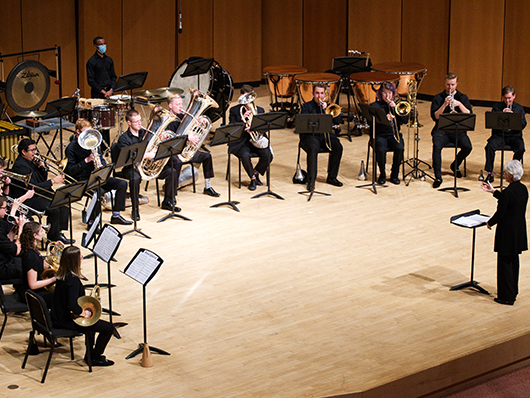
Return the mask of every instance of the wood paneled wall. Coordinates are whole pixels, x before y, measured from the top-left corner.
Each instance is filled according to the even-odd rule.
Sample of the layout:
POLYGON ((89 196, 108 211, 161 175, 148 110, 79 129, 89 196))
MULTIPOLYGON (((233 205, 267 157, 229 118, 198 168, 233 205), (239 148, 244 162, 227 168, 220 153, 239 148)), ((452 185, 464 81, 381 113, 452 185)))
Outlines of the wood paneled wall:
MULTIPOLYGON (((30 0, 3 0, 3 7, 9 14, 0 26, 0 53, 9 53, 60 45, 63 52, 63 95, 70 95, 80 83, 83 97, 89 95, 85 67, 87 59, 95 52, 91 40, 97 35, 104 36, 108 44, 108 54, 114 59, 117 74, 145 70, 149 72, 146 88, 166 86, 175 68, 190 56, 214 57, 231 75, 235 83, 261 80, 263 68, 270 65, 293 64, 307 67, 312 72, 323 71, 330 68, 333 57, 345 55, 348 48, 369 52, 374 63, 397 61, 418 62, 427 66, 428 73, 420 89, 420 93, 433 95, 443 89, 443 78, 449 70, 460 76, 460 88, 473 99, 497 100, 502 86, 509 84, 516 86, 519 102, 530 107, 530 73, 523 68, 530 53, 530 41, 524 34, 525 25, 530 18, 530 2, 523 0, 441 0, 435 1, 413 0, 254 0, 181 0, 183 33, 178 35, 178 2, 174 0, 48 0, 37 2, 30 0), (76 16, 78 33, 76 38, 76 16)), ((54 70, 53 54, 41 55, 42 63, 54 70)), ((5 77, 20 60, 5 59, 5 77)), ((52 84, 51 100, 57 96, 57 86, 52 84)))

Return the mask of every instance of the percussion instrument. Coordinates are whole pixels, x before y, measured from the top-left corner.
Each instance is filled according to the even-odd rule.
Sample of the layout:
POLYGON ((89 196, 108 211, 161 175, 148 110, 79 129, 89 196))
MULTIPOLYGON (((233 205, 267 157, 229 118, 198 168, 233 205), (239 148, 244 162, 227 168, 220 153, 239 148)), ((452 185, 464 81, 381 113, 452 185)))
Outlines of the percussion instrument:
POLYGON ((390 73, 376 72, 358 72, 350 75, 350 78, 353 84, 354 95, 355 95, 358 103, 363 104, 369 104, 376 101, 376 92, 382 83, 386 81, 393 83, 395 87, 400 80, 399 76, 390 73))
MULTIPOLYGON (((212 123, 221 118, 229 107, 233 94, 233 85, 231 76, 227 71, 222 68, 220 64, 215 61, 207 72, 203 74, 185 77, 181 76, 189 65, 189 61, 193 61, 193 59, 188 59, 179 65, 179 66, 172 75, 168 84, 170 88, 175 88, 184 89, 191 87, 206 93, 218 104, 219 108, 211 108, 207 109, 204 115, 209 117, 212 123)), ((185 90, 182 107, 186 110, 192 97, 189 90, 185 90)))
POLYGON ((131 100, 131 95, 119 94, 118 95, 114 95, 110 96, 106 103, 114 108, 114 109, 122 111, 127 111, 131 108, 130 104, 131 100))
POLYGON ((4 120, 0 120, 0 152, 4 157, 8 158, 12 161, 15 161, 19 153, 12 153, 10 150, 11 146, 18 143, 20 139, 19 136, 22 135, 30 136, 30 131, 27 127, 16 125, 4 120))
POLYGON ((386 63, 380 63, 372 66, 372 70, 399 75, 400 82, 397 88, 397 93, 402 96, 406 96, 408 84, 412 79, 416 80, 418 89, 428 69, 422 64, 410 62, 388 62, 386 63))
POLYGON ((50 82, 48 69, 39 62, 32 60, 26 60, 21 62, 12 69, 7 77, 5 90, 7 104, 16 112, 22 112, 40 108, 45 102, 50 90, 50 82))
POLYGON ((276 102, 278 98, 290 98, 294 96, 296 92, 296 87, 295 76, 301 74, 306 73, 308 69, 293 65, 282 65, 280 66, 272 66, 266 67, 263 71, 268 80, 269 89, 271 94, 271 98, 274 97, 272 102, 276 102))
POLYGON ((313 87, 317 84, 323 84, 327 89, 328 97, 331 103, 335 102, 337 96, 340 83, 340 76, 330 73, 304 73, 306 74, 296 75, 295 79, 298 91, 299 98, 303 104, 310 101, 313 99, 313 87))
POLYGON ((92 108, 92 117, 93 123, 97 129, 104 129, 102 130, 110 129, 115 126, 115 115, 114 108, 110 107, 106 105, 99 105, 92 108))

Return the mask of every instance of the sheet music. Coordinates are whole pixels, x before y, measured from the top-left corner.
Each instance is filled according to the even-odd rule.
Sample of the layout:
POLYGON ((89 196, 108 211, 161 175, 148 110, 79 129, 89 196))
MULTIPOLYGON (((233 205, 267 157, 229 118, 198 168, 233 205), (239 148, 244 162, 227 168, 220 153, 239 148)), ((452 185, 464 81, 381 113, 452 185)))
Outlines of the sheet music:
POLYGON ((93 252, 105 262, 109 262, 117 249, 117 247, 120 243, 122 238, 118 230, 111 226, 107 224, 103 229, 101 234, 99 238, 96 242, 93 252))
POLYGON ((124 273, 137 281, 144 286, 151 276, 156 271, 158 267, 162 262, 161 258, 153 252, 141 248, 137 255, 124 271, 124 273))
POLYGON ((486 224, 487 222, 491 217, 479 214, 473 214, 475 215, 461 217, 453 221, 454 224, 470 228, 475 227, 486 224))
POLYGON ((91 199, 87 208, 86 215, 86 220, 89 220, 92 213, 94 209, 98 199, 97 191, 95 191, 91 199))
POLYGON ((82 246, 86 248, 92 239, 96 230, 99 226, 101 219, 101 212, 94 221, 90 229, 86 235, 84 235, 84 240, 82 244, 82 246))

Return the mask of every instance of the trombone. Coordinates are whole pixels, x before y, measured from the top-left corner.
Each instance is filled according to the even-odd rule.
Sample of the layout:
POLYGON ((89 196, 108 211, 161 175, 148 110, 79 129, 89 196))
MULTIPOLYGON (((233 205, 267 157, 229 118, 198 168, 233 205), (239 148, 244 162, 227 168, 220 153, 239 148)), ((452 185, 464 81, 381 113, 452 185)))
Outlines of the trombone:
POLYGON ((392 108, 389 104, 389 114, 395 117, 390 122, 393 133, 394 139, 398 142, 400 142, 400 137, 397 122, 395 119, 396 116, 406 116, 411 112, 412 106, 408 101, 402 100, 397 96, 392 100, 396 104, 394 112, 392 108))

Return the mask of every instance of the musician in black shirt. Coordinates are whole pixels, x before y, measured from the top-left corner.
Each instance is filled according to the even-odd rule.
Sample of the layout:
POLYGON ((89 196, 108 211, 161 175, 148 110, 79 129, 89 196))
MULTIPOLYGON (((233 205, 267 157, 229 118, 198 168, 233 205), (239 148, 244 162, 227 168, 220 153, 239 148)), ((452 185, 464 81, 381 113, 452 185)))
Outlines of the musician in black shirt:
POLYGON ((103 98, 107 99, 112 95, 116 85, 117 76, 116 75, 112 58, 105 54, 106 52, 106 43, 103 37, 98 36, 93 39, 93 44, 96 49, 95 54, 88 60, 86 65, 87 79, 88 83, 91 88, 91 98, 103 98))

